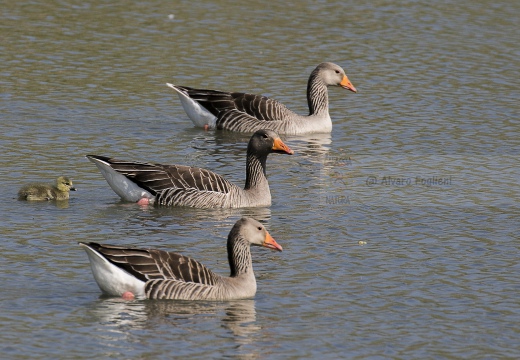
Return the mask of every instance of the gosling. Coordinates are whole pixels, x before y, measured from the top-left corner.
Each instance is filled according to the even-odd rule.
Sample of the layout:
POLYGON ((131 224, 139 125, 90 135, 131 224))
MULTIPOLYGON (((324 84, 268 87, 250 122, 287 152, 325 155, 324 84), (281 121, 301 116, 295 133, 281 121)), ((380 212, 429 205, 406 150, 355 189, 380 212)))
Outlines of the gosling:
POLYGON ((64 200, 69 200, 69 191, 76 191, 76 188, 74 188, 72 182, 69 178, 64 176, 61 176, 57 178, 55 185, 37 183, 33 184, 29 184, 24 186, 19 190, 18 195, 19 200, 35 201, 64 200))

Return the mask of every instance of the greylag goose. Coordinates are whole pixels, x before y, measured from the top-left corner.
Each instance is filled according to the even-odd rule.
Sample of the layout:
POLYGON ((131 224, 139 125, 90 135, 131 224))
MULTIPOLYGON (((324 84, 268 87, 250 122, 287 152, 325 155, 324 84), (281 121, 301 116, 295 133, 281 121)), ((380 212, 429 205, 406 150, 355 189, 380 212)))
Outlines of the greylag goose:
POLYGON ((240 132, 253 132, 260 129, 270 129, 276 131, 280 134, 288 134, 292 135, 310 133, 331 132, 332 124, 328 108, 328 86, 340 86, 353 92, 357 92, 341 67, 333 63, 325 62, 318 65, 312 72, 308 80, 307 93, 309 112, 307 116, 298 115, 279 102, 261 95, 198 89, 166 83, 167 85, 176 91, 184 109, 195 125, 207 128, 214 128, 240 132))
POLYGON ((36 201, 59 200, 65 200, 69 199, 69 191, 76 191, 70 179, 64 176, 61 176, 57 178, 55 185, 49 184, 45 184, 37 183, 24 185, 18 192, 18 199, 21 200, 36 201))
POLYGON ((176 253, 152 249, 141 249, 81 242, 79 243, 87 252, 94 277, 103 293, 113 296, 121 296, 126 299, 167 299, 190 300, 226 300, 250 298, 255 295, 257 287, 252 265, 250 246, 256 245, 282 251, 282 247, 273 239, 262 224, 251 218, 242 218, 235 223, 228 236, 227 245, 228 257, 231 273, 229 277, 224 277, 216 274, 197 261, 176 253))
POLYGON ((273 130, 258 130, 251 138, 247 147, 246 178, 244 189, 238 187, 214 172, 200 168, 181 165, 166 165, 116 160, 107 157, 92 155, 87 155, 87 159, 95 163, 114 191, 123 199, 145 205, 184 206, 199 208, 231 208, 267 206, 271 205, 271 196, 268 181, 266 175, 266 161, 268 154, 273 152, 289 154, 293 154, 292 150, 286 145, 273 130))

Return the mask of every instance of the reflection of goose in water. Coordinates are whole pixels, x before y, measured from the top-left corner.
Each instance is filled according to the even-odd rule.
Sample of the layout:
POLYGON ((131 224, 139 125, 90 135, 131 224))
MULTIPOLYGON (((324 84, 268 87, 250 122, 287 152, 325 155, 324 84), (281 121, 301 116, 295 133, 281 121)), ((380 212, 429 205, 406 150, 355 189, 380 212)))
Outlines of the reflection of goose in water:
MULTIPOLYGON (((329 146, 332 142, 331 133, 317 133, 315 134, 287 135, 283 136, 283 140, 291 143, 291 148, 300 156, 304 154, 314 155, 315 156, 329 151, 329 146)), ((220 146, 214 150, 207 153, 213 156, 220 157, 224 155, 223 152, 229 150, 229 144, 237 144, 238 147, 242 144, 247 144, 249 137, 248 135, 241 133, 220 132, 216 132, 214 139, 216 145, 220 146)), ((241 154, 238 151, 237 154, 241 154)))
MULTIPOLYGON (((256 219, 265 224, 271 220, 271 208, 263 207, 228 209, 204 209, 169 207, 137 207, 133 204, 126 202, 99 204, 94 218, 88 219, 92 226, 106 225, 104 227, 123 229, 123 234, 130 237, 133 245, 155 247, 170 247, 180 244, 184 250, 191 239, 195 241, 208 237, 210 242, 220 243, 220 236, 228 231, 240 217, 250 217, 256 219), (167 239, 163 237, 165 232, 172 234, 175 238, 167 239), (143 242, 138 240, 141 235, 147 239, 143 242)), ((181 247, 176 249, 180 251, 181 247)))
POLYGON ((206 332, 209 337, 214 338, 216 332, 219 332, 218 337, 224 340, 231 338, 234 344, 234 354, 239 358, 254 359, 259 357, 260 348, 249 346, 255 343, 256 339, 263 337, 261 333, 262 328, 256 321, 255 300, 240 300, 221 302, 210 302, 202 301, 198 302, 184 301, 150 301, 130 302, 117 298, 101 298, 87 307, 89 318, 103 326, 105 331, 97 331, 104 336, 98 341, 112 348, 120 347, 122 338, 135 343, 130 337, 128 330, 155 329, 165 325, 169 330, 168 335, 171 341, 182 341, 186 335, 186 330, 202 329, 202 337, 206 332), (232 336, 220 332, 224 328, 232 336))
POLYGON ((186 301, 162 301, 146 302, 146 309, 149 321, 156 321, 165 322, 175 326, 183 325, 186 322, 193 322, 194 316, 203 315, 217 315, 222 317, 222 325, 230 330, 234 335, 245 337, 258 332, 262 329, 256 322, 255 300, 237 300, 225 302, 197 302, 197 303, 186 301))
POLYGON ((241 338, 236 340, 242 344, 249 344, 254 340, 250 337, 261 330, 261 326, 256 323, 255 300, 240 300, 238 301, 230 302, 228 307, 225 308, 226 315, 222 320, 225 327, 232 331, 234 335, 243 337, 241 338))
POLYGON ((328 153, 331 147, 329 147, 332 143, 331 134, 311 134, 307 135, 290 136, 290 140, 293 147, 298 149, 297 151, 300 157, 302 156, 311 158, 320 159, 328 153))

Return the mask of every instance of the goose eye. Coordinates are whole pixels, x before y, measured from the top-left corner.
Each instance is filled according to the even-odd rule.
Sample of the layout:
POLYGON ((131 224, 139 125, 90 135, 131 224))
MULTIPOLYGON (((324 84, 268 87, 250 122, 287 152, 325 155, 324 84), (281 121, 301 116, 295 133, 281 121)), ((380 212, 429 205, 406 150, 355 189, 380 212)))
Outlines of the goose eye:
POLYGON ((256 229, 261 230, 262 230, 262 227, 259 227, 256 229))
POLYGON ((268 137, 268 135, 267 134, 263 134, 263 138, 267 139, 268 137))
POLYGON ((339 70, 335 70, 335 73, 339 74, 341 72, 339 70))

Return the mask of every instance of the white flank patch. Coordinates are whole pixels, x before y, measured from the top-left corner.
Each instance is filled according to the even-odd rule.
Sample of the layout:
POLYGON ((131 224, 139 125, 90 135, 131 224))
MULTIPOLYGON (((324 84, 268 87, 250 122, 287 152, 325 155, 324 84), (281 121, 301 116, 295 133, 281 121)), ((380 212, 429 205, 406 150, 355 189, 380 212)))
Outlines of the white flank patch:
POLYGON ((144 287, 145 283, 131 275, 127 272, 111 263, 100 254, 84 244, 80 244, 86 251, 89 258, 93 276, 101 290, 106 294, 113 296, 122 296, 122 294, 128 291, 132 292, 136 298, 144 299, 145 297, 144 287))
POLYGON ((207 125, 211 128, 214 128, 216 123, 216 117, 212 113, 208 111, 196 101, 191 99, 191 98, 181 91, 178 90, 173 84, 167 83, 167 85, 176 91, 183 107, 188 116, 196 126, 201 127, 207 125))
POLYGON ((112 189, 124 200, 132 202, 136 202, 143 198, 154 199, 154 196, 149 192, 136 184, 125 176, 116 171, 108 164, 100 160, 92 158, 89 158, 98 168, 112 189))

